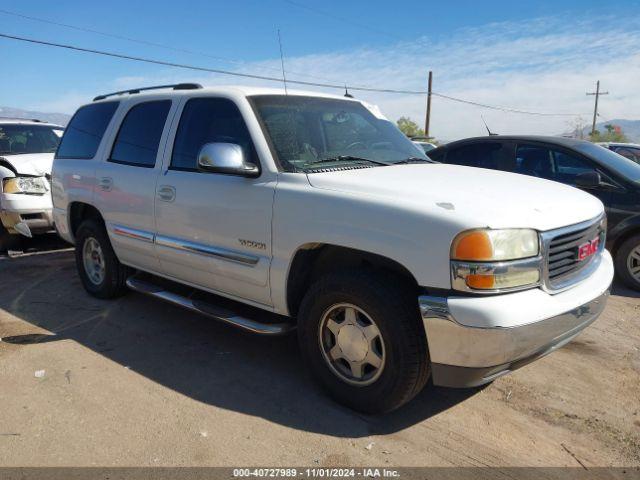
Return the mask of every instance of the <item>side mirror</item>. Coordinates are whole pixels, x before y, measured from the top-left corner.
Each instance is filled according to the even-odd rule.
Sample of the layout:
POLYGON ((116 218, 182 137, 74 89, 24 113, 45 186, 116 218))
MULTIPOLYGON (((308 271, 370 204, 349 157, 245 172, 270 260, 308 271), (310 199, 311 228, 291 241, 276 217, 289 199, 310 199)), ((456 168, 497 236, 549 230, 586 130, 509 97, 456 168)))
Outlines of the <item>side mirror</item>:
POLYGON ((576 176, 575 181, 576 186, 584 188, 594 188, 598 187, 602 184, 602 180, 600 174, 594 171, 587 171, 589 172, 584 172, 576 176))
POLYGON ((260 172, 257 166, 246 161, 243 150, 240 145, 229 143, 208 143, 201 148, 198 157, 198 168, 205 171, 227 174, 254 177, 258 176, 260 172))

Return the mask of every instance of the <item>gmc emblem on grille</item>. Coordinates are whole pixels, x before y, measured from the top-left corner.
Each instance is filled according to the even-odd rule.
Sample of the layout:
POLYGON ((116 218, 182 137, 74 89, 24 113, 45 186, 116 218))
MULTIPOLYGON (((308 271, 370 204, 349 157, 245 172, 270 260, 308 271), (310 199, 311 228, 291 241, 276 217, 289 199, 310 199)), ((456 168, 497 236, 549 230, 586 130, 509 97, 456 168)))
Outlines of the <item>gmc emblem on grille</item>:
POLYGON ((582 261, 595 254, 598 250, 600 242, 600 238, 598 237, 583 244, 578 247, 578 261, 582 261))

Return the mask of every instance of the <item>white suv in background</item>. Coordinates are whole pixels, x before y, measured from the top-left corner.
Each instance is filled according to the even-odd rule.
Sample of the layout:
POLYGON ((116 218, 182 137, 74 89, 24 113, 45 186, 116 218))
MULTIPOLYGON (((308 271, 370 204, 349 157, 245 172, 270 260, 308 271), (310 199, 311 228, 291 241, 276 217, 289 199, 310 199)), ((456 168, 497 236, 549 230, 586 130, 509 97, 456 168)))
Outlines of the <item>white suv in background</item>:
POLYGON ((63 127, 36 120, 9 118, 0 118, 0 252, 17 245, 20 235, 28 237, 53 230, 52 207, 49 181, 54 155, 63 133, 63 127))
POLYGON ((339 401, 364 412, 384 412, 399 407, 417 394, 431 377, 436 385, 463 387, 484 384, 564 345, 595 320, 603 310, 613 275, 612 256, 604 249, 606 224, 602 202, 593 196, 559 183, 502 172, 434 163, 374 107, 354 99, 311 93, 240 87, 203 88, 193 83, 104 94, 77 111, 66 130, 54 161, 52 187, 55 223, 60 235, 76 245, 76 265, 85 290, 98 298, 113 298, 129 288, 258 334, 280 334, 297 327, 301 353, 318 381, 339 401), (550 271, 550 259, 563 261, 561 269, 550 271))

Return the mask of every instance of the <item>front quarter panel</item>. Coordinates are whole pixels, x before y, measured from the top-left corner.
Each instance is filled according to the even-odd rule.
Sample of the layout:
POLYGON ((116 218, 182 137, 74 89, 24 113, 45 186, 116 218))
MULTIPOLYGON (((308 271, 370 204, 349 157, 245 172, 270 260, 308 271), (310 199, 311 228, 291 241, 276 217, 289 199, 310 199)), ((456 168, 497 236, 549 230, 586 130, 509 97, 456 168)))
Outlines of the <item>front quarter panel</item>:
POLYGON ((453 216, 448 217, 445 209, 441 215, 433 215, 427 210, 409 202, 402 204, 392 204, 381 198, 314 188, 310 186, 305 175, 282 173, 279 178, 274 205, 273 228, 273 257, 271 269, 272 298, 276 311, 287 315, 287 277, 291 263, 297 251, 305 245, 317 243, 347 247, 380 255, 400 263, 412 274, 420 286, 444 289, 450 289, 449 254, 451 240, 464 228, 453 216))
POLYGON ((617 244, 619 239, 632 232, 640 231, 640 189, 629 191, 613 192, 607 206, 608 226, 607 240, 609 248, 617 244))

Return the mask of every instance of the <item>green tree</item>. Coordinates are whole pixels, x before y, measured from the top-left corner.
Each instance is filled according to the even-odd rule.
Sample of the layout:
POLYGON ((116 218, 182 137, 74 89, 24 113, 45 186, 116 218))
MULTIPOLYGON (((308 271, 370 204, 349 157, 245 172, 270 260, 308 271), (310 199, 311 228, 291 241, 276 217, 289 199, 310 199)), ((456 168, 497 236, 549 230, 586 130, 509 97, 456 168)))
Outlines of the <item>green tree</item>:
POLYGON ((628 139, 620 127, 610 124, 606 124, 604 127, 606 131, 603 133, 597 130, 592 134, 590 134, 590 140, 593 142, 628 142, 628 139))
POLYGON ((424 136, 425 134, 424 130, 419 127, 416 122, 407 117, 402 117, 397 120, 397 126, 407 137, 411 137, 424 136))

